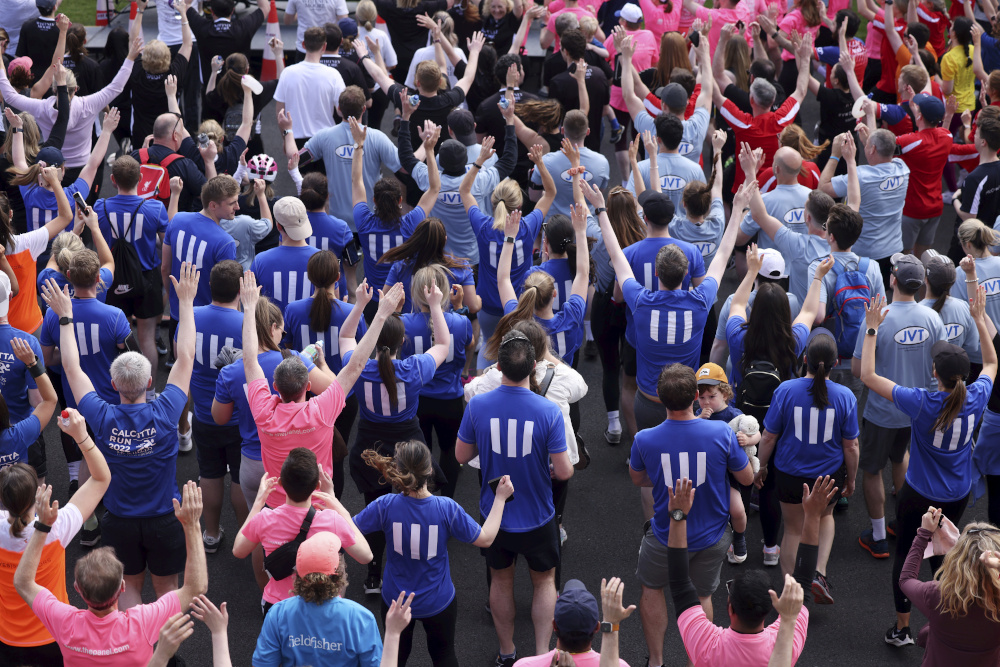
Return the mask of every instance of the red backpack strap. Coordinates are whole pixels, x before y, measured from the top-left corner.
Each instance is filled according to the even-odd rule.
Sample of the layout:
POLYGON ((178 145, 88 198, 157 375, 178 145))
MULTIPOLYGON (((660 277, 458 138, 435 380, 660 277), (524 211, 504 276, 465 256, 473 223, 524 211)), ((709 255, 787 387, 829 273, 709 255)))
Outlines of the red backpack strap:
POLYGON ((171 153, 171 154, 162 159, 158 164, 165 169, 171 164, 175 161, 183 157, 182 155, 175 153, 171 153))
POLYGON ((145 164, 149 162, 149 156, 148 149, 144 148, 139 150, 140 163, 145 164))

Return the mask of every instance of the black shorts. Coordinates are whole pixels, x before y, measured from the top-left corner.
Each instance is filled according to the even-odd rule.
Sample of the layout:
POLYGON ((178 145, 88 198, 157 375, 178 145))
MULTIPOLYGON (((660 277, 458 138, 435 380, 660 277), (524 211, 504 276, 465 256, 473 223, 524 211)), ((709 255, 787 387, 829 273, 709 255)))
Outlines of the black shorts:
POLYGON ((192 434, 196 450, 200 478, 211 479, 224 478, 228 470, 233 484, 239 484, 242 438, 238 425, 227 425, 221 426, 202 422, 192 416, 192 434))
POLYGON ((623 371, 625 375, 633 378, 637 376, 637 360, 635 348, 623 338, 621 348, 621 362, 623 371))
POLYGON ((559 564, 561 555, 559 530, 557 521, 554 516, 548 523, 528 532, 518 533, 500 530, 491 546, 482 550, 488 566, 493 569, 506 569, 515 563, 518 555, 524 556, 529 568, 536 572, 545 572, 554 568, 559 564))
POLYGON ((62 667, 64 663, 59 644, 54 641, 38 646, 25 647, 8 645, 0 642, 0 664, 7 665, 29 665, 41 667, 62 667))
POLYGON ((186 561, 186 547, 183 527, 172 512, 157 517, 139 518, 118 517, 106 511, 102 519, 102 544, 113 548, 117 557, 123 564, 123 573, 130 576, 141 574, 147 569, 154 576, 170 576, 183 572, 186 561))
MULTIPOLYGON (((802 504, 802 485, 807 484, 811 491, 815 483, 817 477, 802 477, 781 472, 775 467, 772 472, 775 476, 775 485, 780 502, 790 504, 802 504)), ((829 504, 835 504, 839 498, 845 486, 847 471, 846 465, 842 465, 836 472, 830 473, 838 490, 829 504)))
POLYGON ((121 309, 129 317, 134 316, 138 319, 148 319, 162 316, 164 310, 162 292, 163 285, 160 266, 150 270, 142 272, 142 286, 135 294, 123 297, 117 295, 112 291, 107 294, 106 303, 121 309))
POLYGON ((35 470, 36 474, 39 478, 44 478, 47 474, 47 462, 44 435, 40 435, 38 439, 28 447, 28 464, 35 470))

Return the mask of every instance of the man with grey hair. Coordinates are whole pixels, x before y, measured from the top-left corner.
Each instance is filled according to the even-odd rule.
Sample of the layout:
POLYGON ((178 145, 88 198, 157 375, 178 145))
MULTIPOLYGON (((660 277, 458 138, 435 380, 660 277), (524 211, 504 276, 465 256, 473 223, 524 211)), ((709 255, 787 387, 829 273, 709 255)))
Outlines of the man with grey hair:
MULTIPOLYGON (((889 283, 892 255, 903 250, 901 219, 910 175, 910 168, 896 155, 896 137, 889 129, 878 129, 868 135, 867 141, 863 141, 866 164, 858 165, 853 174, 850 169, 847 175, 834 176, 837 165, 842 156, 841 143, 834 141, 830 158, 820 177, 818 188, 830 196, 842 198, 853 188, 860 188, 860 205, 858 210, 864 222, 860 235, 852 250, 860 256, 875 259, 880 267, 884 285, 889 283)), ((859 130, 862 135, 867 134, 866 129, 859 130)))
POLYGON ((104 545, 113 547, 123 566, 125 588, 118 606, 123 610, 140 604, 147 569, 152 576, 153 588, 158 598, 178 588, 178 575, 186 566, 185 530, 174 514, 173 502, 180 499, 176 481, 176 460, 179 446, 176 426, 187 401, 195 351, 195 329, 193 305, 198 288, 199 273, 192 263, 183 262, 179 279, 171 278, 179 303, 179 319, 176 344, 176 361, 169 374, 166 387, 152 403, 146 401, 146 390, 153 382, 149 360, 137 352, 127 352, 114 361, 111 368, 111 378, 120 397, 121 405, 113 405, 101 397, 80 364, 73 305, 68 289, 60 290, 52 280, 43 287, 43 298, 59 319, 60 346, 63 371, 74 396, 79 396, 78 409, 95 431, 94 443, 77 443, 83 448, 100 447, 112 472, 112 480, 104 499, 106 511, 102 518, 102 537, 104 545))

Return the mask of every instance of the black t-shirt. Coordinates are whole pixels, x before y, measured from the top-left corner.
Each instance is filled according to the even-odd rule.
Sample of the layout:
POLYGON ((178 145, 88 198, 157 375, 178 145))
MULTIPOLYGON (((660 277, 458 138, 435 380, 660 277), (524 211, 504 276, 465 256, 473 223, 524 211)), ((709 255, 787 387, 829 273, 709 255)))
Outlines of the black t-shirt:
MULTIPOLYGON (((463 9, 461 0, 458 0, 455 4, 448 12, 454 22, 454 32, 459 40, 458 45, 465 45, 475 32, 481 30, 483 25, 482 17, 478 20, 472 21, 468 20, 463 9)), ((470 5, 473 0, 469 0, 470 5)))
MULTIPOLYGON (((586 147, 600 153, 601 136, 600 132, 604 105, 609 104, 610 100, 610 82, 600 69, 588 68, 585 83, 589 98, 590 109, 588 115, 588 123, 591 130, 584 142, 586 147)), ((568 71, 554 77, 549 86, 548 95, 550 99, 558 100, 566 111, 579 108, 579 95, 577 82, 568 71)), ((573 72, 577 65, 573 64, 573 72)))
MULTIPOLYGON (((481 102, 476 111, 475 116, 477 133, 492 136, 494 140, 494 148, 499 158, 503 155, 505 143, 506 122, 497 106, 501 93, 497 92, 481 102)), ((511 177, 521 183, 527 182, 528 173, 532 165, 528 157, 527 148, 518 140, 518 155, 516 165, 511 177)), ((540 99, 538 95, 516 88, 514 91, 515 103, 540 99)))
POLYGON ((1000 212, 1000 162, 995 161, 978 165, 967 177, 962 187, 961 210, 980 220, 988 227, 993 227, 1000 212))
MULTIPOLYGON (((211 118, 222 124, 229 106, 216 88, 204 97, 203 110, 203 119, 211 118)), ((258 126, 261 112, 272 100, 279 80, 275 79, 270 81, 261 82, 263 89, 259 95, 253 93, 252 98, 256 117, 258 121, 254 123, 252 134, 259 135, 258 126)))
POLYGON ((174 75, 178 81, 182 81, 188 65, 188 59, 178 53, 173 56, 168 72, 155 74, 147 72, 142 65, 141 55, 137 59, 129 79, 129 87, 131 95, 133 111, 131 136, 133 145, 141 146, 146 136, 152 133, 155 120, 159 115, 168 112, 168 103, 164 84, 168 75, 174 75))
POLYGON ((192 32, 198 41, 203 80, 207 82, 211 74, 211 59, 217 55, 225 58, 234 53, 250 53, 252 38, 264 21, 264 14, 257 8, 241 17, 233 19, 218 19, 214 21, 205 17, 190 6, 186 12, 192 32))
POLYGON ((63 63, 64 67, 72 71, 76 77, 78 89, 75 95, 82 96, 89 95, 99 92, 104 86, 104 77, 100 64, 95 60, 88 56, 82 56, 78 62, 74 62, 69 56, 66 56, 63 63))
POLYGON ((360 87, 364 94, 367 101, 371 96, 366 78, 358 64, 350 59, 334 53, 325 53, 320 58, 320 63, 336 69, 341 75, 346 87, 353 85, 360 87))
POLYGON ((817 133, 821 143, 842 133, 853 132, 856 122, 851 112, 854 102, 853 97, 849 91, 828 88, 821 86, 817 92, 817 99, 820 105, 820 122, 817 129, 817 133))
MULTIPOLYGON (((447 116, 456 107, 465 101, 465 92, 460 88, 456 87, 448 90, 438 92, 436 96, 428 97, 421 95, 419 107, 414 111, 410 119, 411 139, 413 147, 421 144, 418 133, 418 127, 422 127, 425 120, 430 120, 442 128, 441 134, 436 148, 440 147, 441 143, 448 138, 447 116)), ((392 85, 387 95, 397 109, 402 107, 400 96, 412 94, 405 86, 397 83, 392 85)))
POLYGON ((16 57, 29 56, 32 60, 32 72, 36 82, 44 75, 46 70, 51 64, 59 36, 59 31, 54 19, 38 17, 22 24, 20 35, 16 52, 16 57))
MULTIPOLYGON (((185 184, 180 197, 178 207, 178 211, 193 211, 201 209, 200 196, 201 190, 207 179, 192 160, 182 156, 168 165, 167 170, 171 177, 180 176, 185 184)), ((148 150, 150 162, 159 163, 162 159, 175 152, 162 145, 152 144, 148 150)), ((189 137, 184 139, 177 152, 182 155, 189 154, 194 145, 194 141, 189 137)), ((135 159, 141 163, 139 149, 130 154, 135 159)))
MULTIPOLYGON (((567 71, 567 65, 560 52, 556 52, 548 56, 543 63, 543 85, 548 86, 553 78, 557 75, 567 71)), ((602 70, 609 82, 613 76, 613 71, 608 62, 592 51, 588 50, 584 54, 584 59, 590 67, 596 67, 602 70)))
POLYGON ((432 15, 438 11, 448 11, 447 0, 425 0, 415 7, 405 8, 398 7, 395 0, 375 0, 375 4, 380 17, 385 20, 393 46, 397 55, 397 65, 391 73, 398 82, 404 80, 414 53, 427 45, 428 31, 417 24, 415 16, 422 14, 432 15))
POLYGON ((519 28, 521 20, 516 17, 513 12, 509 12, 498 22, 490 13, 488 0, 483 0, 479 5, 479 9, 482 19, 482 30, 487 44, 493 45, 499 56, 508 53, 519 28))

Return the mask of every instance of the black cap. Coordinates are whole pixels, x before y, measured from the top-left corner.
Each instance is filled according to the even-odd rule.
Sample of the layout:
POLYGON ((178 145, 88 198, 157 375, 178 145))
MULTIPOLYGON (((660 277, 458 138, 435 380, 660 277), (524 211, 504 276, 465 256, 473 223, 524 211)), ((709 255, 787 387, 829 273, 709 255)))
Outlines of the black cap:
POLYGON ((660 192, 656 192, 650 189, 646 189, 638 198, 638 202, 643 208, 643 212, 647 222, 659 226, 666 226, 673 220, 675 213, 675 206, 673 201, 666 195, 660 192))
POLYGON ((449 113, 447 117, 447 124, 454 134, 456 139, 463 143, 466 146, 471 146, 480 143, 477 138, 475 130, 476 125, 474 116, 469 110, 456 108, 449 113))
POLYGON ((964 349, 946 341, 937 341, 932 347, 932 354, 935 370, 939 379, 946 381, 959 376, 964 380, 970 374, 970 361, 964 349))
POLYGON ((464 176, 466 172, 466 167, 468 159, 468 154, 466 146, 454 139, 448 139, 441 143, 439 150, 439 163, 444 174, 451 176, 464 176))

